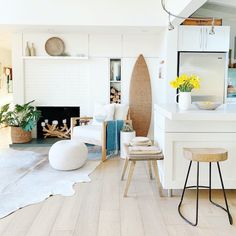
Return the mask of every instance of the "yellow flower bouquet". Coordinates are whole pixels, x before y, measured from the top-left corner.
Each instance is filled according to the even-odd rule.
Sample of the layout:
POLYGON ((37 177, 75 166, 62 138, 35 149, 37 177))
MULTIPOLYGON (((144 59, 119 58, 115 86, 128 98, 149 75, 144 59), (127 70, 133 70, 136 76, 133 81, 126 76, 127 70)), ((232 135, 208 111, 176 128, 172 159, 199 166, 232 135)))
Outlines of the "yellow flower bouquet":
POLYGON ((182 75, 178 77, 174 80, 170 82, 170 85, 174 88, 179 89, 180 92, 190 92, 194 89, 199 89, 200 87, 200 80, 198 76, 196 75, 192 75, 188 76, 187 74, 182 74, 182 75))

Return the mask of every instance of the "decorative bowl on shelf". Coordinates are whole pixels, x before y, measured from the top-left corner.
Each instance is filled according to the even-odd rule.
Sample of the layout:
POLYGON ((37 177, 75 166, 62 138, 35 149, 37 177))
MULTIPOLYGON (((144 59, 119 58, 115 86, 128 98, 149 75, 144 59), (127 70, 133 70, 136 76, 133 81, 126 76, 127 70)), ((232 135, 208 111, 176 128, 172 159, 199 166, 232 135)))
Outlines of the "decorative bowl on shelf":
POLYGON ((200 102, 194 102, 194 103, 199 109, 204 110, 214 110, 220 106, 222 104, 218 102, 206 101, 202 101, 200 102))
POLYGON ((65 48, 65 44, 64 44, 63 40, 57 37, 52 37, 48 39, 45 44, 45 49, 48 55, 53 56, 66 56, 68 55, 64 55, 65 48))

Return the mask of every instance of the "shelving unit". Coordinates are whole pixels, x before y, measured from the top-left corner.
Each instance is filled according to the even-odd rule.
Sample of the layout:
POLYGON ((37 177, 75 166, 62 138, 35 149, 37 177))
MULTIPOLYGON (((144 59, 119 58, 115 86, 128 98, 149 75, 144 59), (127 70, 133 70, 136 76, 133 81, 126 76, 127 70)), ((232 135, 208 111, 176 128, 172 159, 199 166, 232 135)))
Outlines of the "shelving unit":
POLYGON ((87 56, 83 57, 71 56, 23 56, 22 59, 27 60, 88 60, 88 57, 87 56))
POLYGON ((121 103, 121 59, 117 58, 111 58, 110 61, 110 103, 121 103))

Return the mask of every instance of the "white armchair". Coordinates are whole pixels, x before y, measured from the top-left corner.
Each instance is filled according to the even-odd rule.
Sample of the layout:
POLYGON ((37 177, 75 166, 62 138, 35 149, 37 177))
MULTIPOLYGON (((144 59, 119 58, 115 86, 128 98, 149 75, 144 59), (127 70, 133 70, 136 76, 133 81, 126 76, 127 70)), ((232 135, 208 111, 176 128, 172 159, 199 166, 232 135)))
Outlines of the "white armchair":
POLYGON ((102 160, 105 161, 106 159, 106 133, 107 121, 112 120, 129 120, 129 109, 127 105, 117 104, 99 105, 95 105, 94 113, 93 117, 72 117, 71 120, 72 133, 71 134, 71 139, 90 144, 97 145, 102 147, 102 160), (75 126, 79 120, 80 126, 75 126))

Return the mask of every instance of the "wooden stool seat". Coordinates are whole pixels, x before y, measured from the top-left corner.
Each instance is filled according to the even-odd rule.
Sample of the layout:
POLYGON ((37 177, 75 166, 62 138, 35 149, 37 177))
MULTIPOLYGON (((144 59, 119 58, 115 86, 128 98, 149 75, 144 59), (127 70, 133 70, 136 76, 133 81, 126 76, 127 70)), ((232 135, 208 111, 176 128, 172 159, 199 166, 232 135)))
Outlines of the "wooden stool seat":
POLYGON ((184 148, 184 154, 185 158, 191 161, 202 162, 219 162, 227 160, 228 156, 228 151, 222 148, 184 148))

